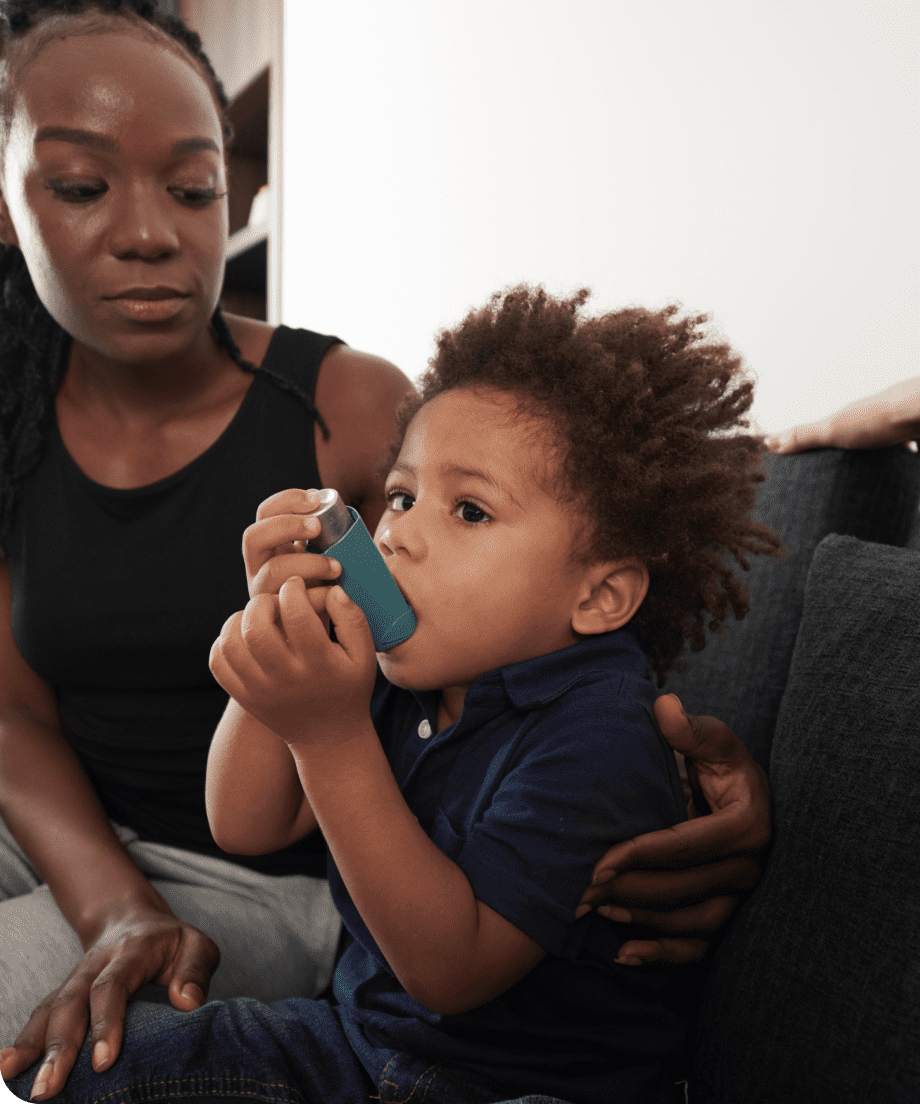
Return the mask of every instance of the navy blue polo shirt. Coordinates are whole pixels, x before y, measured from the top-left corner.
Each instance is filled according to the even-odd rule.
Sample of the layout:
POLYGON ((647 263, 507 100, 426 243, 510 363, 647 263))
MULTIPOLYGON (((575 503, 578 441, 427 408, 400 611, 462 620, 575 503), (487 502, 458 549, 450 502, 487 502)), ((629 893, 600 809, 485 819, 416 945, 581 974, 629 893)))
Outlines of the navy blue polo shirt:
POLYGON ((647 661, 628 629, 617 632, 586 637, 564 649, 480 675, 467 692, 460 720, 437 733, 438 692, 411 692, 392 686, 379 672, 372 700, 372 718, 401 791, 424 831, 465 873, 475 895, 547 950, 547 956, 525 977, 500 996, 469 1012, 447 1017, 426 1010, 402 989, 354 906, 331 858, 328 876, 335 902, 354 940, 336 971, 335 992, 350 1041, 369 1068, 396 1051, 474 1073, 505 1094, 544 1093, 578 1103, 656 1099, 667 1088, 667 1061, 682 1042, 681 998, 674 969, 617 966, 618 947, 637 930, 591 914, 576 922, 573 915, 598 859, 616 842, 684 820, 685 802, 673 755, 654 722, 652 704, 657 694, 647 673, 647 661))

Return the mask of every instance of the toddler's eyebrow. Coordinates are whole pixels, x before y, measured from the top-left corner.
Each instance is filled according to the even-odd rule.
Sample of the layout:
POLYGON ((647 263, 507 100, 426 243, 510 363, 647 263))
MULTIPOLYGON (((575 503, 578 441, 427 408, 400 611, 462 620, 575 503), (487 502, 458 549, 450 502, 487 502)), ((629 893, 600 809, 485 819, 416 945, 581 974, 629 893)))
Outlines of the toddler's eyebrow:
MULTIPOLYGON (((484 471, 455 464, 443 464, 438 467, 443 475, 448 476, 472 478, 483 483, 498 494, 511 500, 518 508, 523 509, 509 488, 484 471)), ((398 460, 390 469, 391 473, 403 473, 415 476, 415 469, 410 465, 398 460)))

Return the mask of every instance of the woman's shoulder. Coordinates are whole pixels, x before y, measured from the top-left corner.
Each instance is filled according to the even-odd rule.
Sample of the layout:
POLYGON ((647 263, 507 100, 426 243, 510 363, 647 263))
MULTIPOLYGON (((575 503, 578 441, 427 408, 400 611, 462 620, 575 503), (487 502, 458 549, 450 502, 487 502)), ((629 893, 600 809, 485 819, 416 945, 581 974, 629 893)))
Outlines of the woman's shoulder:
MULTIPOLYGON (((381 468, 396 435, 396 413, 405 396, 413 391, 413 385, 402 371, 383 357, 354 349, 343 343, 303 330, 292 330, 284 327, 278 338, 296 340, 303 351, 320 356, 313 400, 329 431, 328 439, 317 430, 316 452, 319 469, 325 485, 337 487, 346 502, 358 508, 372 532, 383 510, 384 502, 381 468)), ((228 322, 243 355, 254 364, 263 365, 277 330, 266 323, 232 316, 228 322)), ((273 347, 276 353, 279 347, 277 339, 273 347)))
POLYGON ((327 485, 337 487, 347 501, 358 509, 372 533, 385 506, 382 469, 396 437, 396 414, 403 400, 413 389, 411 382, 396 366, 383 358, 336 344, 323 357, 316 388, 316 405, 330 430, 328 440, 317 439, 317 459, 327 485))
POLYGON ((347 398, 350 403, 375 404, 381 400, 401 399, 413 387, 407 377, 394 365, 383 357, 353 349, 340 339, 306 330, 273 325, 263 321, 228 314, 227 321, 244 358, 254 365, 262 365, 274 341, 283 338, 295 345, 322 347, 323 390, 328 392, 324 397, 328 403, 335 403, 338 398, 347 398))

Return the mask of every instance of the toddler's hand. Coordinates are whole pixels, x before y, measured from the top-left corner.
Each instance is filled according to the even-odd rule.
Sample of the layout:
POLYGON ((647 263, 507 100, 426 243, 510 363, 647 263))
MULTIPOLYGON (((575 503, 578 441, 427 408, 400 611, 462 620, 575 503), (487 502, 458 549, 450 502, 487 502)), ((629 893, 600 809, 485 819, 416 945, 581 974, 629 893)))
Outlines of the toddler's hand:
POLYGON ((277 594, 287 579, 301 577, 309 587, 314 587, 334 582, 341 572, 341 566, 337 561, 326 556, 304 553, 306 542, 320 533, 320 521, 314 517, 304 516, 319 506, 318 491, 291 489, 277 493, 261 503, 257 511, 257 521, 246 529, 243 536, 243 551, 250 597, 260 594, 277 594))
POLYGON ((211 651, 210 666, 216 680, 248 712, 287 743, 305 746, 341 742, 367 720, 376 671, 374 644, 364 614, 339 587, 307 590, 302 579, 292 578, 282 584, 277 600, 266 594, 257 594, 243 611, 227 620, 211 651), (330 640, 321 616, 312 603, 321 598, 336 630, 337 642, 330 640))

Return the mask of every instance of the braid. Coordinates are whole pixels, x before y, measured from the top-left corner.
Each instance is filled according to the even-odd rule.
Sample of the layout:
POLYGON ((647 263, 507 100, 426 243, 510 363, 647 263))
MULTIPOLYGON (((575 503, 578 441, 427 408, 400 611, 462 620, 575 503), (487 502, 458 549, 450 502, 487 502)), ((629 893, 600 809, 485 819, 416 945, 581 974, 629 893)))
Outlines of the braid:
POLYGON ((70 339, 50 315, 38 297, 21 253, 17 248, 0 244, 0 394, 0 553, 5 552, 14 502, 14 484, 28 474, 41 456, 51 411, 64 366, 64 354, 70 339))
POLYGON ((245 359, 235 342, 225 320, 221 306, 218 305, 212 318, 212 326, 218 344, 226 350, 234 361, 242 370, 252 373, 258 372, 263 376, 269 379, 281 390, 297 398, 304 406, 320 428, 324 439, 328 441, 330 433, 326 424, 310 396, 279 374, 264 366, 259 369, 253 364, 245 359))
MULTIPOLYGON (((53 402, 62 376, 70 338, 41 303, 19 248, 0 244, 0 555, 6 551, 19 482, 33 469, 42 456, 53 409, 53 402)), ((229 145, 234 131, 227 116, 228 97, 205 52, 199 36, 176 17, 159 12, 157 0, 0 0, 0 100, 6 128, 13 90, 7 59, 11 44, 53 16, 118 15, 136 23, 141 21, 159 29, 183 47, 208 81, 220 113, 225 142, 229 145)), ((218 309, 214 327, 219 341, 243 370, 255 370, 243 360, 218 309)), ((307 396, 297 396, 307 403, 327 436, 327 429, 307 396)), ((296 389, 276 377, 277 385, 296 394, 296 389)))

